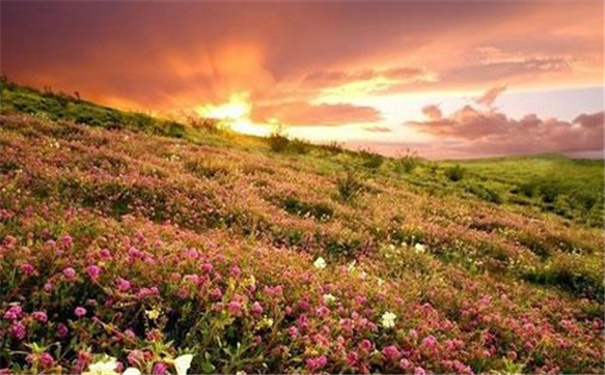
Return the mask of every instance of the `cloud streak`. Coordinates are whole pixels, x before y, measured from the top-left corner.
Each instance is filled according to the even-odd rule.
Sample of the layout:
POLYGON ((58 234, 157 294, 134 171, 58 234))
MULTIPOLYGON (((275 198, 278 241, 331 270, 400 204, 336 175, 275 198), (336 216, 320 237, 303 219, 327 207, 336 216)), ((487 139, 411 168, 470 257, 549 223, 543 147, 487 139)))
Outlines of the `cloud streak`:
POLYGON ((382 118, 380 114, 376 109, 366 106, 356 106, 349 104, 319 104, 315 105, 305 102, 288 102, 280 104, 260 106, 256 106, 252 108, 251 118, 254 122, 263 123, 271 122, 274 118, 277 122, 293 126, 340 126, 348 124, 363 123, 371 123, 380 121, 382 118))

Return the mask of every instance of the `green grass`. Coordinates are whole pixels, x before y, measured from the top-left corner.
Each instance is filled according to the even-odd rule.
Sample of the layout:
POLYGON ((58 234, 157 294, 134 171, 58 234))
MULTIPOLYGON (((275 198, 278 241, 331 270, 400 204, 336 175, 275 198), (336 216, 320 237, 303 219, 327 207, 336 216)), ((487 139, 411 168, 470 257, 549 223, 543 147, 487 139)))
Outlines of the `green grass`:
POLYGON ((300 140, 290 140, 281 134, 263 138, 234 133, 222 128, 211 130, 173 121, 166 120, 139 113, 121 111, 93 103, 65 93, 38 90, 15 84, 3 78, 0 84, 1 114, 24 113, 53 120, 61 120, 111 129, 124 129, 183 139, 204 145, 243 149, 249 152, 266 153, 284 153, 283 157, 295 160, 305 169, 325 175, 342 173, 354 167, 361 176, 369 178, 384 177, 415 186, 432 195, 460 195, 486 201, 495 204, 512 206, 516 209, 528 208, 555 215, 593 227, 600 227, 605 224, 604 213, 604 160, 588 160, 572 159, 559 155, 546 155, 453 161, 427 162, 413 154, 398 159, 388 158, 365 151, 356 152, 343 149, 334 145, 313 145, 300 140))
MULTIPOLYGON (((450 162, 444 162, 443 165, 460 164, 467 172, 464 178, 468 185, 472 187, 480 186, 479 190, 488 189, 499 196, 501 200, 509 204, 526 205, 537 208, 544 212, 550 212, 566 218, 593 226, 603 226, 604 181, 604 160, 595 160, 573 159, 558 155, 538 155, 536 156, 497 158, 450 162)), ((489 194, 486 199, 490 201, 489 194)))

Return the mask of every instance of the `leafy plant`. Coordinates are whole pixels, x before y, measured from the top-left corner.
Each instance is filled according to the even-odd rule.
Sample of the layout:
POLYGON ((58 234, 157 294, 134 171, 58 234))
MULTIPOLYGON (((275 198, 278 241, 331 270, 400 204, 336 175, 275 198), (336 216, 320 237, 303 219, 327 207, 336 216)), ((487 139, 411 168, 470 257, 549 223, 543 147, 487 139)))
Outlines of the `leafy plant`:
POLYGON ((454 182, 456 182, 462 180, 465 174, 465 169, 459 165, 454 166, 446 169, 445 172, 446 177, 450 180, 454 182))

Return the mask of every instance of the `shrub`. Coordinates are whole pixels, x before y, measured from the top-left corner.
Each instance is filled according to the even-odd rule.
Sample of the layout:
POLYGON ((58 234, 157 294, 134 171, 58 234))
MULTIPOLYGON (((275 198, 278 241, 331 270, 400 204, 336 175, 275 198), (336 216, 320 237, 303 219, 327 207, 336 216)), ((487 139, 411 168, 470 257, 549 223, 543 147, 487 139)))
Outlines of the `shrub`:
POLYGON ((542 196, 542 200, 546 203, 551 203, 555 202, 556 199, 560 192, 560 190, 558 186, 553 182, 549 181, 545 181, 540 184, 540 192, 542 196))
POLYGON ((304 140, 296 138, 289 142, 288 149, 290 151, 299 154, 306 154, 309 152, 310 148, 310 143, 304 140))
POLYGON ((217 132, 221 130, 220 126, 221 122, 217 119, 210 118, 192 117, 187 117, 187 124, 191 127, 195 129, 202 129, 212 133, 217 132))
POLYGON ((342 152, 343 151, 343 147, 342 144, 336 141, 333 141, 328 144, 323 146, 323 148, 330 152, 334 154, 338 154, 342 152))
POLYGON ((304 217, 309 216, 321 221, 326 221, 333 217, 334 211, 330 205, 326 203, 312 203, 304 202, 293 196, 289 196, 282 200, 282 206, 286 212, 304 217))
POLYGON ((538 184, 534 181, 530 181, 525 183, 524 183, 519 186, 519 191, 524 195, 529 198, 533 197, 536 193, 538 186, 538 184))
POLYGON ((364 186, 360 180, 357 174, 351 171, 347 171, 346 176, 342 177, 337 180, 337 185, 338 191, 340 198, 344 201, 349 201, 353 200, 357 197, 363 192, 364 186))
POLYGON ((529 271, 523 276, 530 281, 548 285, 553 285, 558 286, 570 292, 577 293, 583 296, 603 301, 605 289, 603 278, 602 269, 599 263, 592 259, 575 254, 559 253, 549 262, 545 265, 529 271))
POLYGON ((383 164, 384 158, 384 157, 380 155, 367 150, 361 150, 360 153, 361 157, 364 159, 363 164, 364 167, 371 169, 377 169, 383 164))
POLYGON ((194 160, 186 161, 184 165, 185 169, 192 173, 196 176, 200 178, 211 178, 215 177, 219 175, 225 175, 229 173, 229 169, 224 165, 212 160, 206 159, 200 160, 194 160))
MULTIPOLYGON (((402 172, 407 173, 411 173, 417 168, 420 163, 421 159, 416 152, 411 152, 408 148, 405 154, 399 157, 396 161, 396 165, 398 169, 402 172)), ((436 170, 436 165, 432 164, 435 168, 436 170)))
POLYGON ((482 185, 469 184, 466 188, 467 191, 480 198, 486 201, 498 204, 502 203, 502 199, 500 195, 495 191, 482 185))
POLYGON ((446 177, 450 180, 455 182, 459 181, 463 179, 465 173, 465 169, 459 165, 454 166, 446 169, 445 172, 446 177))
POLYGON ((268 145, 269 143, 270 149, 274 152, 284 152, 288 147, 291 141, 287 137, 283 135, 283 134, 280 128, 269 135, 267 139, 268 145))

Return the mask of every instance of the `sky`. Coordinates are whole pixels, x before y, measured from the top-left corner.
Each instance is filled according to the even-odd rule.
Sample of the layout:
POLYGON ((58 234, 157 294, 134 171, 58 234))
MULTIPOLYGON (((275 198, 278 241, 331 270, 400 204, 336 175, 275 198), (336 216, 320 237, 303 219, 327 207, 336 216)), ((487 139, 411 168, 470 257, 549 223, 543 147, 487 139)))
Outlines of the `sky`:
POLYGON ((604 5, 603 1, 466 2, 357 1, 303 2, 167 1, 1 1, 0 70, 15 82, 69 92, 78 91, 82 97, 115 107, 179 119, 198 117, 221 118, 236 131, 263 136, 280 126, 286 134, 319 143, 339 141, 353 148, 363 148, 394 156, 409 148, 428 158, 466 158, 551 152, 600 154, 603 149, 603 81, 604 5))

